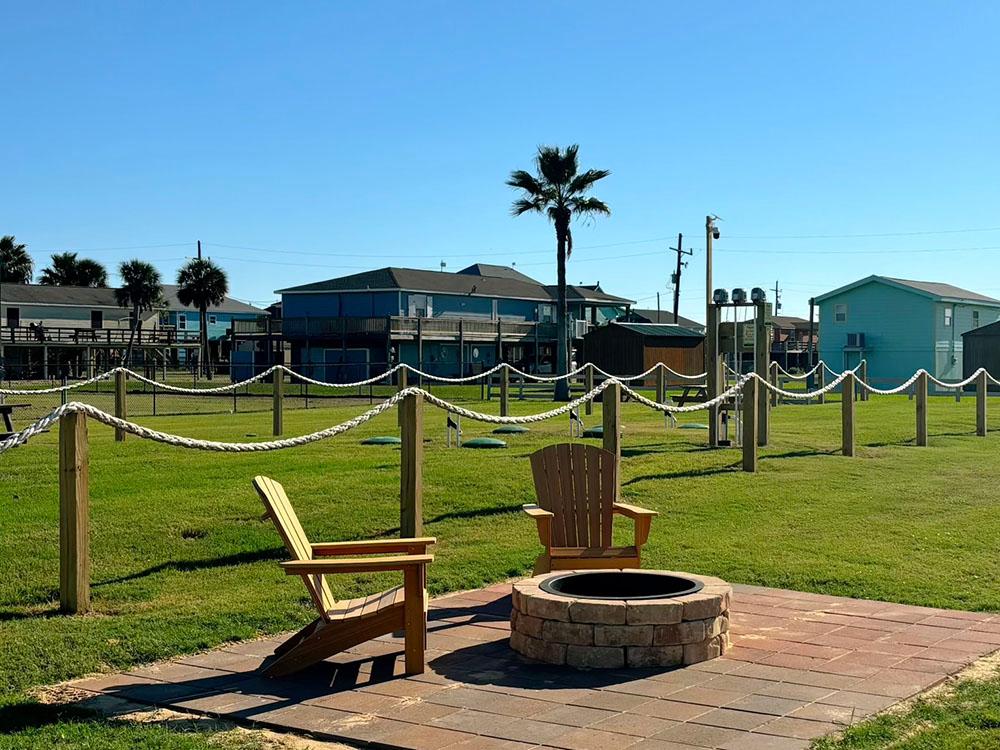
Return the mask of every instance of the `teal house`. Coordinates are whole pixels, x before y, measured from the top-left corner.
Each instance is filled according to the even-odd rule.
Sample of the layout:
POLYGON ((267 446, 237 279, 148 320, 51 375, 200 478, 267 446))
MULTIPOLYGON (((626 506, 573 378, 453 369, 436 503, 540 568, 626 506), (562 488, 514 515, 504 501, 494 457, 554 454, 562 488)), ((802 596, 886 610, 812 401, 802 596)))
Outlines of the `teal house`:
POLYGON ((908 280, 872 275, 816 297, 819 313, 819 355, 833 369, 839 371, 856 366, 862 358, 867 360, 869 381, 878 387, 892 387, 904 381, 921 367, 941 380, 960 380, 963 376, 963 332, 1000 320, 1000 300, 989 297, 944 283, 908 280))
MULTIPOLYGON (((253 306, 227 296, 220 305, 207 309, 207 333, 212 362, 228 362, 230 354, 230 338, 235 321, 258 321, 268 316, 267 310, 253 306)), ((177 297, 177 285, 163 284, 162 289, 165 307, 160 313, 160 325, 183 333, 193 341, 197 341, 200 334, 200 318, 198 309, 182 305, 177 297)), ((195 347, 189 351, 180 348, 175 354, 176 365, 186 366, 190 364, 190 358, 198 353, 195 347)))

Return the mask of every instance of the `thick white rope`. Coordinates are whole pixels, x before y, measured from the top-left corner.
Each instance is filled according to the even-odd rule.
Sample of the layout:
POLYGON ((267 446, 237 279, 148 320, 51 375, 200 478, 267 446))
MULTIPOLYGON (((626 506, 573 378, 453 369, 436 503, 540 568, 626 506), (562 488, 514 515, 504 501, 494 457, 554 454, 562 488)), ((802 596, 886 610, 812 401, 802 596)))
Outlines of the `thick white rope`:
POLYGON ((849 370, 841 373, 822 388, 809 392, 787 391, 771 383, 766 378, 762 378, 754 373, 753 376, 767 389, 785 398, 792 399, 806 400, 830 392, 844 380, 849 374, 853 374, 853 371, 849 370))
POLYGON ((339 435, 368 421, 391 408, 407 395, 421 392, 418 388, 402 390, 383 402, 356 417, 334 426, 309 434, 280 440, 246 443, 218 442, 185 437, 150 429, 126 420, 118 418, 91 405, 80 402, 70 402, 56 408, 52 412, 10 438, 0 442, 0 454, 10 449, 24 444, 33 437, 47 430, 65 414, 75 412, 84 414, 110 427, 116 428, 144 439, 184 448, 231 453, 272 451, 305 445, 339 435))
POLYGON ((0 395, 6 396, 37 395, 60 393, 66 391, 87 386, 113 377, 119 368, 118 367, 85 380, 66 385, 40 389, 4 389, 0 388, 0 395))
POLYGON ((785 377, 792 380, 804 380, 815 374, 821 367, 826 367, 825 363, 821 360, 811 369, 804 373, 796 375, 784 369, 779 363, 775 362, 774 364, 779 373, 785 377))

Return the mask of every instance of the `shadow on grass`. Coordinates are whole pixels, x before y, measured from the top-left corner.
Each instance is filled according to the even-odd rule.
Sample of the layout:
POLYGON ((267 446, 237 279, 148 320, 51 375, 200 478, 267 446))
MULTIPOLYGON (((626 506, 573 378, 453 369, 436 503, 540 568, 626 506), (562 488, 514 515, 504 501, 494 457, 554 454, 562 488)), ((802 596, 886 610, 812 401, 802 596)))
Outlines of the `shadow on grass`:
POLYGON ((740 461, 726 466, 700 469, 690 469, 681 471, 669 472, 637 476, 622 483, 622 486, 628 486, 642 482, 649 481, 702 477, 715 475, 729 473, 739 470, 741 466, 740 461))
POLYGON ((261 562, 283 560, 288 557, 285 548, 276 546, 267 549, 242 552, 213 558, 164 562, 141 571, 110 579, 93 582, 92 587, 98 587, 128 582, 166 571, 193 572, 193 571, 261 562))
POLYGON ((0 735, 9 734, 60 722, 94 720, 97 716, 94 712, 74 704, 44 704, 34 700, 24 699, 8 703, 0 704, 0 735))
MULTIPOLYGON (((449 512, 423 519, 425 526, 450 520, 483 518, 521 512, 523 504, 508 504, 508 505, 449 512)), ((379 531, 374 538, 395 536, 401 532, 399 526, 379 531)))

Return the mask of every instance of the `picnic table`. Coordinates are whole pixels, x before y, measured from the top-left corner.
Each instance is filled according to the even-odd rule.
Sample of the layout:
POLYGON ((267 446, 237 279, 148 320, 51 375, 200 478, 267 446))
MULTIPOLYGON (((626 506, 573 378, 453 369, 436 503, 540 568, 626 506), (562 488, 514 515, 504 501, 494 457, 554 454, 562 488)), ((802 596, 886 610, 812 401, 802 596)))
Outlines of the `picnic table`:
POLYGON ((0 404, 0 419, 2 419, 3 429, 0 433, 0 439, 4 439, 13 435, 15 431, 12 420, 12 414, 14 409, 21 408, 26 408, 30 406, 29 404, 0 404))
POLYGON ((701 403, 707 400, 707 390, 705 386, 697 385, 684 385, 682 394, 676 400, 678 406, 683 406, 688 403, 701 403))

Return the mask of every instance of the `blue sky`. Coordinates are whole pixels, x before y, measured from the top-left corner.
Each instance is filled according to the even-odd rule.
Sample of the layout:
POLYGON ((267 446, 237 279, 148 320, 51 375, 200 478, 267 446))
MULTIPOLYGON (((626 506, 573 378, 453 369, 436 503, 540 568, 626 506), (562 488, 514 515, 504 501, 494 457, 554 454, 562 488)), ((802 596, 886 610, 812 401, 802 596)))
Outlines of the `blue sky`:
POLYGON ((49 253, 73 248, 110 265, 133 255, 154 261, 169 281, 197 241, 230 273, 232 296, 261 303, 273 299, 273 289, 386 265, 457 269, 475 261, 510 263, 546 282, 555 281, 554 232, 541 218, 508 216, 512 193, 503 183, 512 168, 529 167, 536 145, 580 143, 583 165, 613 170, 595 193, 611 205, 613 216, 576 229, 569 281, 594 283, 655 308, 658 290, 667 309, 676 233, 695 249, 682 284, 682 313, 703 318, 705 214, 723 217, 714 265, 717 286, 782 286, 785 314, 807 314, 807 298, 870 273, 946 281, 1000 297, 1000 53, 995 44, 1000 8, 995 2, 842 3, 437 3, 16 3, 1 6, 0 85, 5 105, 0 132, 0 231, 28 244, 41 269, 49 253))

